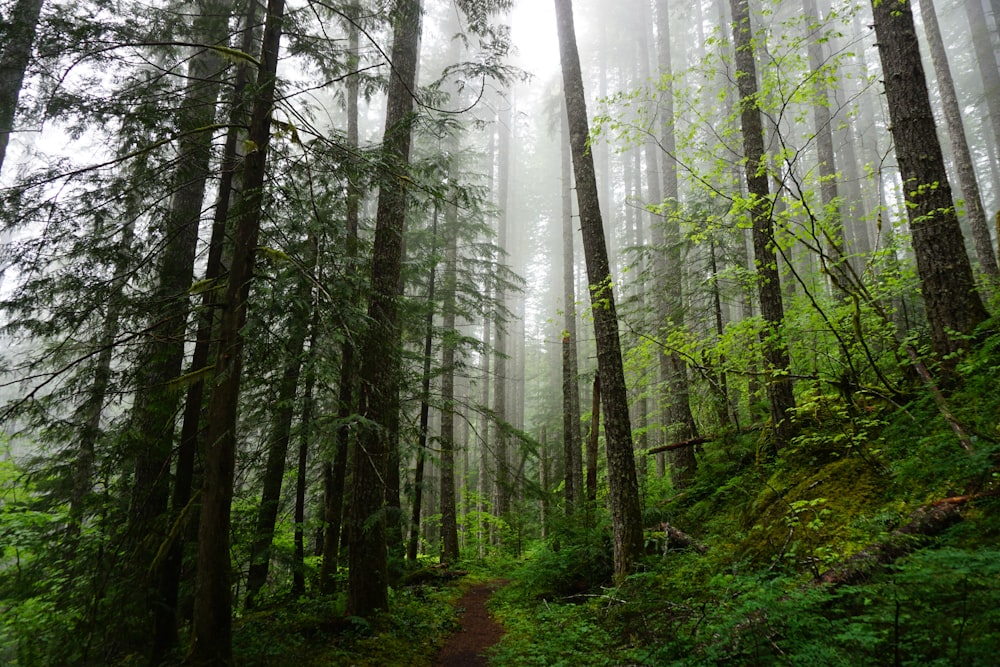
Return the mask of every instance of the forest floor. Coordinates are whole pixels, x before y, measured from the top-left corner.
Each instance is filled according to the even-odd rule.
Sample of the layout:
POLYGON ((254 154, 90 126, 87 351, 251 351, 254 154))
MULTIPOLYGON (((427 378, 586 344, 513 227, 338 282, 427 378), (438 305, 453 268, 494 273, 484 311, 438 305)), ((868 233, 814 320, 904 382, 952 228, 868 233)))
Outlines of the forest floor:
POLYGON ((491 616, 486 607, 486 603, 495 591, 507 582, 500 580, 475 585, 467 590, 456 603, 457 607, 463 610, 459 619, 460 628, 448 638, 434 662, 434 667, 484 667, 489 663, 484 651, 498 643, 503 634, 502 628, 491 616))

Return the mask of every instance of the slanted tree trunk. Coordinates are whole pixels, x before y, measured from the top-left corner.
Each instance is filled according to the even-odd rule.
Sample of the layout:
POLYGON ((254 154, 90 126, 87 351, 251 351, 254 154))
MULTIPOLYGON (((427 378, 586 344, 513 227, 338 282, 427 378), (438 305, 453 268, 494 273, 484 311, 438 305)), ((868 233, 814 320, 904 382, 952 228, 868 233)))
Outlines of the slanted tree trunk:
POLYGON ((563 304, 564 328, 562 334, 562 371, 563 439, 566 514, 571 515, 575 506, 581 500, 583 483, 582 462, 582 439, 580 429, 580 410, 577 321, 576 311, 574 234, 572 217, 572 161, 570 147, 568 122, 563 108, 561 119, 562 154, 561 158, 562 186, 561 206, 563 253, 563 304))
POLYGON ((235 212, 235 235, 232 260, 220 321, 219 346, 215 367, 216 386, 210 403, 201 514, 199 526, 198 565, 190 652, 185 663, 194 666, 223 665, 232 663, 232 611, 230 557, 230 518, 235 468, 237 412, 242 373, 244 340, 242 330, 247 316, 249 296, 263 207, 263 193, 270 137, 271 117, 275 96, 277 65, 285 6, 283 0, 269 0, 267 10, 249 133, 255 149, 244 156, 244 192, 235 212))
POLYGON ((955 210, 929 100, 910 4, 899 0, 873 0, 875 28, 882 65, 895 152, 902 176, 914 251, 934 350, 943 359, 968 346, 963 336, 972 333, 988 316, 976 288, 955 210))
POLYGON ((641 518, 626 389, 622 360, 617 315, 592 157, 587 147, 589 133, 586 104, 574 25, 571 0, 555 0, 563 79, 563 86, 569 123, 572 155, 594 322, 599 374, 602 382, 602 401, 604 408, 610 506, 613 530, 615 576, 619 581, 629 572, 642 551, 643 542, 641 518))
POLYGON ((956 91, 935 10, 933 0, 919 0, 920 11, 931 54, 953 154, 980 270, 993 283, 1000 281, 1000 274, 980 191, 966 135, 956 91))
POLYGON ((970 26, 971 39, 978 71, 983 83, 986 112, 989 118, 994 138, 993 146, 1000 142, 1000 68, 990 34, 984 8, 980 0, 967 0, 963 3, 970 26))
POLYGON ((29 63, 44 0, 18 0, 11 9, 7 24, 0 31, 3 42, 0 46, 0 113, 0 172, 2 169, 14 121, 25 74, 29 63))
POLYGON ((765 323, 761 336, 768 377, 767 390, 777 449, 787 445, 792 436, 791 411, 795 406, 792 383, 789 377, 790 360, 787 348, 781 341, 775 339, 784 317, 780 279, 777 267, 773 224, 770 215, 771 204, 765 167, 764 140, 761 113, 757 101, 757 76, 749 14, 748 0, 731 0, 737 84, 741 102, 741 119, 744 144, 745 174, 750 199, 749 211, 752 219, 753 243, 761 313, 765 323))
MULTIPOLYGON (((367 424, 359 435, 352 470, 349 573, 347 613, 365 618, 388 608, 388 586, 386 528, 384 513, 390 446, 389 438, 396 416, 392 412, 399 404, 391 394, 398 385, 395 377, 399 371, 399 351, 394 343, 399 339, 398 299, 408 196, 405 180, 392 176, 381 184, 377 208, 368 317, 370 325, 361 349, 359 413, 367 424)), ((421 29, 422 0, 396 0, 394 12, 394 33, 383 149, 400 169, 409 162, 415 84, 421 29)))

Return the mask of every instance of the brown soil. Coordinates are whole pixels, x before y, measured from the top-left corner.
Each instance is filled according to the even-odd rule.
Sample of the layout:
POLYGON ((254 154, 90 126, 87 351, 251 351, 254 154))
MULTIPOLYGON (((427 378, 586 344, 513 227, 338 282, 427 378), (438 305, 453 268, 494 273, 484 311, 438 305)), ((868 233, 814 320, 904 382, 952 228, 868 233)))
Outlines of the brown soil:
POLYGON ((489 663, 483 653, 486 649, 496 644, 502 636, 502 629, 490 616, 485 606, 486 602, 495 590, 505 583, 497 581, 475 586, 466 591, 456 604, 463 610, 459 620, 461 629, 449 637, 434 662, 434 667, 486 667, 489 663))

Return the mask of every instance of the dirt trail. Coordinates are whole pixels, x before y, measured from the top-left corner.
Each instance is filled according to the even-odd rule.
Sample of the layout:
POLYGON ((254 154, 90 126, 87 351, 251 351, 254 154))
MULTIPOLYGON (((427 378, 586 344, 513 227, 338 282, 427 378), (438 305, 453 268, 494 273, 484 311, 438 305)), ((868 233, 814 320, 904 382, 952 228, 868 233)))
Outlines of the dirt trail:
POLYGON ((456 604, 463 610, 459 620, 461 628, 449 637, 434 662, 434 667, 487 667, 488 661, 483 652, 498 642, 503 634, 501 628, 488 613, 485 604, 494 591, 503 586, 505 582, 496 581, 477 585, 466 591, 456 604))

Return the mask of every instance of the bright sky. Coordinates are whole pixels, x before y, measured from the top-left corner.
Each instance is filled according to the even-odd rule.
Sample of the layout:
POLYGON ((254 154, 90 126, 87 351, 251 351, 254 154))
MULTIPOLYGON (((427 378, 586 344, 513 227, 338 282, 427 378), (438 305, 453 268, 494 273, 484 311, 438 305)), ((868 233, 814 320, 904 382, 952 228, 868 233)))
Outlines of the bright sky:
POLYGON ((542 81, 548 80, 559 68, 558 42, 555 23, 553 0, 518 0, 510 16, 513 39, 517 49, 518 63, 523 69, 529 71, 542 81))

